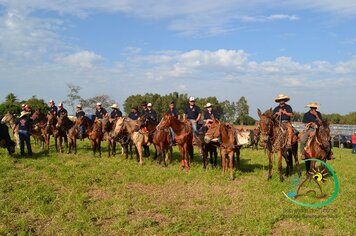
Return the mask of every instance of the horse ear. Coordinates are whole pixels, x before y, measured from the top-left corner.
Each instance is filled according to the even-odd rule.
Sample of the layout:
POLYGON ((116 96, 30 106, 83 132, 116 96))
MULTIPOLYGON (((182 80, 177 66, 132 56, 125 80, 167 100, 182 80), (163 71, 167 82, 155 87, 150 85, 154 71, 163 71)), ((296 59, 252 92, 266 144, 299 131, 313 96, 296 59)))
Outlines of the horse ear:
POLYGON ((260 109, 258 107, 257 112, 257 113, 260 118, 262 114, 260 109))

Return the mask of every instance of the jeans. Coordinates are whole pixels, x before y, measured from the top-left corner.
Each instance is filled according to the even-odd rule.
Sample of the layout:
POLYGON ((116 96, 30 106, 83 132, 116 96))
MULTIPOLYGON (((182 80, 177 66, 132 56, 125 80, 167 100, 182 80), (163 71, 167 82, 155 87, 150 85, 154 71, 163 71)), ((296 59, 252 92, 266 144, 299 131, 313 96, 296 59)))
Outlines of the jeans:
POLYGON ((79 137, 82 137, 83 139, 85 132, 85 126, 81 125, 79 127, 79 137))
POLYGON ((355 154, 356 154, 356 144, 352 144, 352 153, 355 154))
POLYGON ((304 151, 305 146, 307 142, 309 136, 311 132, 315 131, 314 130, 313 128, 309 128, 303 135, 300 141, 300 152, 303 153, 304 151))
POLYGON ((192 119, 188 120, 191 122, 193 130, 193 132, 197 134, 198 133, 197 124, 196 120, 192 119))
POLYGON ((169 126, 170 133, 172 140, 173 143, 175 143, 175 134, 172 128, 170 127, 169 126))
POLYGON ((29 155, 32 156, 32 150, 30 140, 30 135, 28 131, 23 130, 19 130, 20 145, 21 155, 22 156, 24 156, 24 146, 26 142, 26 144, 27 150, 29 155))

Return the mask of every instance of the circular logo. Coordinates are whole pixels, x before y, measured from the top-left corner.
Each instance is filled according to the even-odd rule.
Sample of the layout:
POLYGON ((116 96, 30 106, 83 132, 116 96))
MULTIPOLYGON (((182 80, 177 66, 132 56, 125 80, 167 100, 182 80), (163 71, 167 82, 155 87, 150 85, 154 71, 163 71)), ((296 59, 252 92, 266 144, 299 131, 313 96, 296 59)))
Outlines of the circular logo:
POLYGON ((310 170, 305 178, 297 177, 293 176, 290 181, 290 185, 288 193, 283 192, 284 196, 290 201, 298 205, 308 207, 321 207, 325 206, 329 204, 337 197, 339 189, 339 184, 337 176, 331 166, 321 160, 312 158, 314 159, 310 159, 302 160, 300 164, 313 161, 320 165, 320 166, 312 168, 310 170))

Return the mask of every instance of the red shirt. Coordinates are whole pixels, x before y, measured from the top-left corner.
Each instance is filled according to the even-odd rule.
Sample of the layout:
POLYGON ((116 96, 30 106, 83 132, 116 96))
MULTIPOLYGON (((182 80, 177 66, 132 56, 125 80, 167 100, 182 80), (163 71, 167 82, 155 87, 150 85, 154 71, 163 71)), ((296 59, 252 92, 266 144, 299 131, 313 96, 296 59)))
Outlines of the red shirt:
POLYGON ((353 134, 352 137, 352 144, 356 144, 356 134, 353 134))

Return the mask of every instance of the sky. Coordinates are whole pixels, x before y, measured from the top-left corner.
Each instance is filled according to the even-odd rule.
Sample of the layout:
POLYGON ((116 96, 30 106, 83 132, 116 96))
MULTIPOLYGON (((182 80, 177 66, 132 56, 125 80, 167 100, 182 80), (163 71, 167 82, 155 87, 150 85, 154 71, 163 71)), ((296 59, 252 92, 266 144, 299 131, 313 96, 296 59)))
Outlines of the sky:
POLYGON ((47 101, 53 99, 58 103, 66 99, 69 84, 81 86, 80 95, 85 98, 106 94, 118 102, 120 107, 128 96, 137 94, 156 93, 164 95, 175 91, 197 97, 215 96, 220 100, 238 101, 242 95, 247 99, 251 117, 257 117, 256 109, 266 110, 277 105, 273 100, 281 93, 288 95, 291 99, 289 103, 296 112, 306 111, 305 105, 314 101, 320 103, 320 112, 345 114, 356 111, 356 0, 288 0, 223 0, 217 1, 191 0, 104 0, 0 0, 0 102, 12 91, 20 99, 28 99, 34 95, 47 101))

